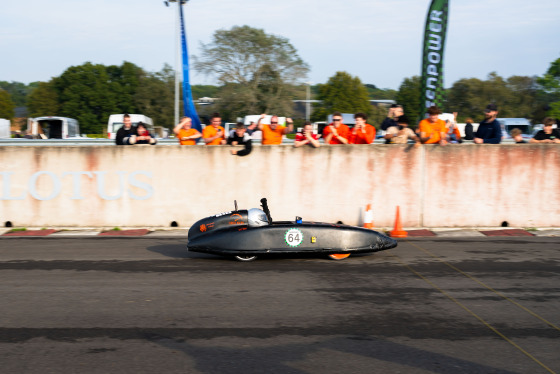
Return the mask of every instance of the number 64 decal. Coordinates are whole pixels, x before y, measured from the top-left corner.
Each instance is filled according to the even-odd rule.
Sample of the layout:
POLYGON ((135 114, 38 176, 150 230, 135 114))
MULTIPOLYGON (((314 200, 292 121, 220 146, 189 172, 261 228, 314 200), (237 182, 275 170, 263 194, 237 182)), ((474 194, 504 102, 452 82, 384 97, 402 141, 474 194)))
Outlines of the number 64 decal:
POLYGON ((287 245, 291 247, 296 247, 300 245, 303 241, 303 234, 300 230, 296 228, 293 228, 286 231, 285 236, 284 238, 287 245))

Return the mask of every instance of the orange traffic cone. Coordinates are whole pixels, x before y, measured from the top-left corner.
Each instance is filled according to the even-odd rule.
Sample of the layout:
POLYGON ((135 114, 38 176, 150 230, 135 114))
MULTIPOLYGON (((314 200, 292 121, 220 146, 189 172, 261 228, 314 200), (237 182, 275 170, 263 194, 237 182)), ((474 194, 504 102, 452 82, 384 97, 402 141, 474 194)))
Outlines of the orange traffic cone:
POLYGON ((406 238, 408 235, 408 233, 402 229, 402 227, 400 217, 400 211, 399 206, 397 206, 396 215, 396 217, 394 229, 390 232, 390 236, 392 237, 401 238, 406 238))
POLYGON ((364 220, 363 227, 368 229, 372 229, 374 228, 373 219, 373 213, 371 209, 371 204, 368 204, 366 210, 364 214, 364 220))

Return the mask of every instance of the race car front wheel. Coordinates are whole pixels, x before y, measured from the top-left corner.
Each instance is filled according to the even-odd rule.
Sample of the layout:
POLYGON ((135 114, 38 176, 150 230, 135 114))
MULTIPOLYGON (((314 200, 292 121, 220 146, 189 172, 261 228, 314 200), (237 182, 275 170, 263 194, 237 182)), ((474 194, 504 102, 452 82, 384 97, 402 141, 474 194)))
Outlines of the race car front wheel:
POLYGON ((239 261, 246 262, 252 261, 256 259, 257 257, 258 256, 254 256, 244 255, 246 256, 240 255, 236 255, 238 256, 234 256, 235 259, 239 261))
POLYGON ((328 257, 334 260, 341 260, 345 259, 351 255, 348 253, 345 254, 329 254, 328 257))

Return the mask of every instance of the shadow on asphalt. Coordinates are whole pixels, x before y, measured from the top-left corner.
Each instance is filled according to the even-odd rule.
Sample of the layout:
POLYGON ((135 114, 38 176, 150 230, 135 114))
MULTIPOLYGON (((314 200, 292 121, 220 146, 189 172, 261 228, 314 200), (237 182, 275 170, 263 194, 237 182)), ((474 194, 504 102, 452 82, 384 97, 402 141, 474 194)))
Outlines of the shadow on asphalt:
POLYGON ((209 254, 190 252, 187 250, 187 246, 184 244, 167 244, 163 245, 159 245, 151 246, 147 247, 147 250, 156 253, 172 258, 194 258, 192 259, 202 258, 211 260, 220 259, 224 259, 224 257, 216 256, 209 254))
MULTIPOLYGON (((164 244, 162 245, 156 245, 147 247, 147 250, 171 258, 215 260, 237 261, 231 256, 222 256, 210 254, 194 252, 189 252, 186 245, 168 244, 164 244)), ((335 262, 334 260, 330 260, 326 254, 311 253, 307 254, 288 254, 276 253, 274 254, 259 255, 256 261, 269 260, 278 260, 285 259, 283 260, 297 259, 318 259, 329 260, 335 262)), ((346 261, 357 258, 374 255, 371 253, 360 253, 356 254, 352 254, 348 259, 342 261, 346 261)))
MULTIPOLYGON (((240 347, 223 346, 216 346, 210 347, 198 344, 192 344, 187 340, 154 335, 150 337, 150 341, 176 352, 181 352, 195 361, 195 368, 201 372, 217 372, 225 374, 248 373, 260 373, 257 363, 266 364, 267 371, 271 373, 299 374, 308 372, 292 366, 299 363, 302 367, 317 354, 327 351, 339 358, 349 354, 355 362, 346 366, 366 372, 370 372, 372 360, 377 360, 381 363, 401 365, 403 369, 427 371, 438 374, 479 373, 514 374, 514 372, 463 359, 441 354, 370 336, 350 336, 336 337, 311 344, 274 344, 270 346, 258 347, 252 347, 248 343, 240 347), (231 362, 237 362, 232 367, 231 362), (237 359, 243 356, 243 360, 237 359)), ((340 372, 340 368, 331 367, 330 370, 323 366, 326 373, 340 372)), ((244 331, 235 331, 242 336, 244 331)))

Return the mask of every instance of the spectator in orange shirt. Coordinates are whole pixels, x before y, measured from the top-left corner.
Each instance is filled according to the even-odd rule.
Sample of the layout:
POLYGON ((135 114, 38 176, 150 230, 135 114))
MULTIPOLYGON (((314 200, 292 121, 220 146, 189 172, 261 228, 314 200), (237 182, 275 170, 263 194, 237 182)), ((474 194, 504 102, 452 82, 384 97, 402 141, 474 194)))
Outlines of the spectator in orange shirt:
POLYGON ((196 139, 200 138, 203 135, 197 130, 192 128, 192 118, 185 116, 181 120, 175 127, 173 131, 176 135, 178 140, 181 145, 195 145, 197 141, 196 139))
POLYGON ((222 121, 220 116, 218 113, 214 113, 210 121, 210 125, 206 126, 203 130, 202 135, 204 142, 208 145, 222 145, 226 144, 225 131, 221 124, 222 121))
POLYGON ((376 133, 376 129, 371 125, 366 123, 367 119, 367 115, 363 113, 357 113, 354 115, 355 121, 355 125, 350 132, 348 140, 349 144, 370 144, 374 141, 376 133))
POLYGON ((287 118, 286 121, 288 125, 287 127, 278 124, 278 116, 274 115, 272 116, 270 121, 270 125, 264 124, 263 125, 262 121, 266 116, 266 114, 262 114, 257 123, 258 129, 262 131, 262 144, 267 145, 282 144, 283 135, 289 133, 293 131, 293 122, 291 118, 287 118))
POLYGON ((432 106, 427 109, 428 118, 424 119, 419 123, 420 139, 423 144, 434 144, 438 143, 441 145, 447 145, 446 136, 446 131, 447 131, 445 122, 438 117, 441 112, 437 106, 432 106))
POLYGON ((325 144, 348 144, 348 140, 350 129, 346 125, 341 122, 343 118, 341 112, 334 112, 332 116, 333 122, 326 126, 323 132, 323 138, 325 144))

